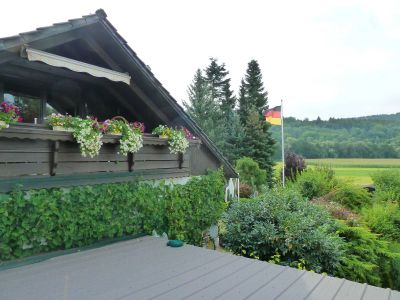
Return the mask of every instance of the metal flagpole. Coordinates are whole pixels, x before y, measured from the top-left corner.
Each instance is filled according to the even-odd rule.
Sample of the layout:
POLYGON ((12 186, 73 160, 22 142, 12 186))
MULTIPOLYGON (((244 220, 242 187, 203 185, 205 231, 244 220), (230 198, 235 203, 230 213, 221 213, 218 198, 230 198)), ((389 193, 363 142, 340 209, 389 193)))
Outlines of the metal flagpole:
POLYGON ((284 188, 285 186, 285 166, 284 141, 284 134, 283 111, 283 101, 281 98, 281 136, 282 160, 282 184, 284 188))

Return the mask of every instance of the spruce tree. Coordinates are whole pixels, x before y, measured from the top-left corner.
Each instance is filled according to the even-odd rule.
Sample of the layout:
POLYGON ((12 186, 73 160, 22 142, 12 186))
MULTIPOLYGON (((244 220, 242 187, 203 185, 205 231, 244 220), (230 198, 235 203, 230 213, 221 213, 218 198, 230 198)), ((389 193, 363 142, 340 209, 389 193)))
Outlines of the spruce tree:
POLYGON ((188 88, 188 93, 189 101, 183 103, 184 106, 187 112, 202 129, 208 134, 211 139, 215 139, 215 124, 218 117, 216 113, 217 107, 214 102, 211 96, 211 92, 208 83, 203 75, 201 70, 199 68, 196 72, 192 82, 188 88))
POLYGON ((230 82, 229 74, 224 63, 219 64, 216 58, 210 58, 210 65, 205 69, 206 79, 209 84, 211 92, 211 96, 216 104, 218 104, 221 113, 226 117, 235 107, 236 103, 236 99, 232 90, 230 82))
POLYGON ((269 130, 270 126, 265 120, 262 113, 264 109, 268 107, 268 101, 267 92, 265 91, 260 68, 256 59, 249 62, 245 77, 241 84, 239 96, 239 114, 245 133, 244 142, 243 140, 244 153, 258 162, 261 168, 267 170, 268 184, 272 185, 273 167, 272 157, 274 150, 275 141, 274 141, 269 130))
POLYGON ((206 79, 209 85, 210 92, 214 103, 218 108, 216 112, 219 118, 218 128, 216 130, 218 133, 219 139, 215 142, 220 149, 229 160, 233 162, 240 157, 240 152, 241 138, 243 137, 243 133, 236 111, 235 113, 236 99, 231 88, 231 79, 229 78, 229 74, 224 63, 219 64, 216 58, 211 58, 209 66, 205 69, 206 79))
POLYGON ((242 78, 241 83, 239 90, 239 104, 238 113, 242 124, 245 124, 247 119, 248 119, 249 114, 251 105, 251 103, 249 103, 247 98, 246 95, 246 88, 244 78, 243 80, 242 78))

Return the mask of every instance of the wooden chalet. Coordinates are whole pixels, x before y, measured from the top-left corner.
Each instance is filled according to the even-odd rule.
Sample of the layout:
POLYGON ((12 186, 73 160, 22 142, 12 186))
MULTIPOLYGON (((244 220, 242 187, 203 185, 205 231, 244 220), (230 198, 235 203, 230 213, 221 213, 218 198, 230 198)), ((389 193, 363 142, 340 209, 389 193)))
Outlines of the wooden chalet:
POLYGON ((17 184, 22 184, 24 188, 37 188, 127 181, 135 179, 155 179, 185 177, 205 174, 207 169, 215 169, 222 165, 227 177, 237 177, 234 169, 202 131, 154 76, 150 70, 138 57, 108 20, 105 12, 100 9, 94 14, 13 36, 0 39, 0 100, 23 103, 24 107, 23 115, 24 123, 14 124, 8 128, 0 130, 0 192, 9 191, 17 184), (170 154, 166 141, 150 134, 144 134, 144 147, 137 153, 128 157, 117 154, 118 137, 107 135, 103 137, 103 146, 99 156, 92 158, 85 158, 80 154, 78 145, 74 140, 71 133, 51 130, 45 123, 46 116, 53 112, 78 116, 94 115, 102 120, 118 116, 122 116, 129 120, 144 122, 147 133, 160 124, 186 127, 197 139, 191 141, 189 149, 184 155, 170 154))

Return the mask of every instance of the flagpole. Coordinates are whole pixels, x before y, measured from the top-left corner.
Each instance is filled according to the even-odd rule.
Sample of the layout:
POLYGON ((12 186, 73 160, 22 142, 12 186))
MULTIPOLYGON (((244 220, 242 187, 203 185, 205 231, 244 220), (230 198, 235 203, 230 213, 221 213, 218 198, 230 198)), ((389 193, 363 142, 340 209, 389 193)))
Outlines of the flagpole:
POLYGON ((285 186, 285 166, 284 141, 284 130, 283 113, 283 101, 281 98, 281 139, 282 157, 282 184, 284 188, 285 186))

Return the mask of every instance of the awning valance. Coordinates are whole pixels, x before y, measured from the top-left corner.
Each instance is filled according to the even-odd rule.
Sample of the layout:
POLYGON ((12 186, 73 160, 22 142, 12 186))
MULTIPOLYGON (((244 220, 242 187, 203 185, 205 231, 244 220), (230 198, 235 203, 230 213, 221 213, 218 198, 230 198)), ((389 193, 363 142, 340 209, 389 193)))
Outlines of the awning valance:
POLYGON ((30 61, 39 61, 52 66, 57 67, 65 68, 75 72, 87 73, 95 77, 107 78, 107 79, 118 82, 123 82, 129 85, 131 77, 127 74, 104 68, 68 58, 28 47, 25 49, 27 58, 30 61))

